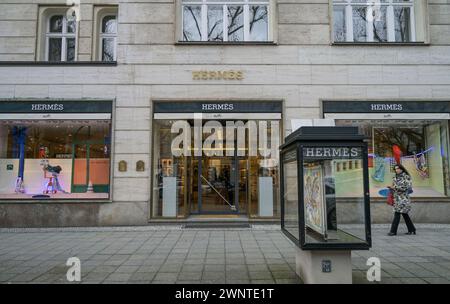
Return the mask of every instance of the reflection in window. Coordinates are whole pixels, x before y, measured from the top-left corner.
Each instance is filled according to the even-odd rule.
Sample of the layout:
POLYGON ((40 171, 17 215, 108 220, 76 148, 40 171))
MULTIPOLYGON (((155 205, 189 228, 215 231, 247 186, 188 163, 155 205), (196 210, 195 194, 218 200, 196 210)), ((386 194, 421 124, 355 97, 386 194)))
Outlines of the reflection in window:
POLYGON ((247 0, 230 1, 226 0, 222 1, 206 0, 184 0, 182 7, 182 18, 183 16, 182 29, 182 41, 231 41, 235 42, 246 41, 268 41, 269 32, 268 31, 269 22, 268 17, 268 0, 262 0, 257 3, 247 0))
POLYGON ((345 7, 334 7, 334 41, 337 41, 341 42, 346 40, 346 36, 345 15, 345 7))
POLYGON ((249 28, 250 34, 250 40, 255 41, 263 41, 267 40, 268 34, 268 13, 267 6, 253 5, 255 6, 250 6, 250 24, 249 28))
POLYGON ((117 32, 117 25, 116 16, 114 15, 110 15, 105 17, 104 17, 102 21, 102 33, 116 34, 117 32))
POLYGON ((221 6, 209 6, 208 9, 208 41, 222 41, 223 39, 223 7, 221 6))
POLYGON ((366 40, 367 33, 366 26, 366 8, 364 7, 356 7, 354 8, 353 9, 353 29, 354 41, 361 42, 365 42, 366 40))
POLYGON ((396 7, 394 10, 395 24, 395 40, 397 41, 401 41, 406 42, 411 41, 410 35, 411 29, 410 30, 411 19, 410 21, 411 13, 411 9, 409 8, 396 7))
POLYGON ((284 228, 293 236, 298 239, 299 237, 299 225, 298 227, 299 216, 298 212, 299 204, 298 198, 299 194, 298 187, 298 183, 297 166, 298 162, 295 160, 283 164, 284 168, 284 179, 283 183, 284 205, 285 206, 284 213, 284 228))
POLYGON ((73 19, 68 19, 67 22, 67 33, 75 33, 76 31, 76 22, 75 18, 71 18, 73 19))
POLYGON ((50 18, 50 29, 49 31, 53 33, 60 33, 62 32, 63 24, 63 16, 61 15, 55 15, 50 18))
POLYGON ((183 41, 201 41, 201 6, 185 5, 187 6, 183 6, 183 41))
POLYGON ((364 193, 364 175, 362 169, 353 168, 350 164, 354 161, 362 161, 361 156, 360 148, 348 147, 350 149, 357 149, 358 152, 356 158, 337 158, 323 159, 305 158, 303 164, 303 178, 304 190, 302 194, 304 201, 304 211, 305 233, 307 242, 314 243, 326 242, 329 243, 338 242, 349 243, 358 242, 358 239, 364 240, 365 236, 364 193), (353 215, 351 220, 343 216, 348 207, 348 198, 351 197, 355 205, 352 206, 353 215), (341 163, 344 169, 339 172, 335 170, 335 163, 341 163))
POLYGON ((410 0, 400 1, 372 1, 350 0, 346 1, 338 0, 334 0, 333 14, 334 22, 334 32, 333 36, 335 42, 408 42, 415 41, 415 22, 412 14, 415 7, 414 1, 410 0))
POLYGON ((74 61, 75 59, 75 38, 69 38, 71 39, 67 39, 67 52, 66 57, 67 61, 74 61))
POLYGON ((373 38, 375 42, 387 42, 387 29, 386 14, 387 8, 385 7, 381 7, 381 8, 374 10, 373 15, 374 13, 373 22, 373 38))
POLYGON ((243 6, 228 6, 228 40, 231 41, 243 41, 244 39, 244 29, 243 6))
POLYGON ((62 39, 60 38, 49 38, 48 43, 49 44, 48 59, 50 61, 61 61, 61 55, 62 43, 62 39))
POLYGON ((75 16, 69 18, 65 15, 52 15, 48 20, 46 35, 46 59, 49 61, 75 61, 76 57, 76 23, 75 16))
MULTIPOLYGON (((379 191, 391 183, 394 173, 393 166, 399 162, 411 173, 413 187, 412 197, 443 197, 449 195, 450 186, 448 142, 447 137, 448 121, 432 120, 422 120, 408 121, 404 120, 392 121, 362 120, 338 120, 337 125, 347 125, 358 126, 361 132, 372 139, 369 142, 369 165, 370 189, 372 197, 381 197, 379 191)), ((355 163, 354 169, 358 168, 355 163)))
POLYGON ((116 61, 116 55, 117 33, 117 15, 109 15, 104 17, 103 18, 101 24, 101 30, 100 37, 101 49, 100 47, 101 55, 101 61, 116 61))

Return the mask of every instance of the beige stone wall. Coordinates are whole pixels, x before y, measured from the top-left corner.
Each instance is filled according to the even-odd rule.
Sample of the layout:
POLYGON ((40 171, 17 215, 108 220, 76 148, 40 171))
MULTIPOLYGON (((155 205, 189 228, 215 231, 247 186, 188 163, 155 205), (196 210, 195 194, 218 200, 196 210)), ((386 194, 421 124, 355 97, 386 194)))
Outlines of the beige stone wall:
MULTIPOLYGON (((94 5, 119 4, 118 66, 14 66, 0 65, 0 98, 115 98, 114 129, 114 163, 113 197, 117 207, 106 205, 100 207, 102 221, 128 223, 125 215, 135 211, 144 212, 146 216, 136 215, 136 223, 142 223, 148 214, 151 189, 151 101, 161 99, 271 99, 284 100, 284 119, 285 135, 290 132, 290 118, 320 118, 320 99, 446 99, 450 98, 450 2, 446 0, 429 0, 430 46, 330 46, 329 0, 276 0, 275 12, 277 45, 226 45, 176 45, 176 3, 172 0, 82 0, 82 18, 79 34, 79 60, 91 60, 93 28, 92 13, 94 5), (200 69, 217 70, 239 69, 245 73, 242 81, 193 81, 191 71, 200 69), (135 172, 135 162, 143 159, 146 164, 146 172, 135 172), (120 160, 128 161, 129 172, 118 172, 117 165, 120 160)), ((0 61, 35 61, 38 4, 64 4, 65 0, 2 0, 0 4, 0 61)))
MULTIPOLYGON (((39 7, 52 6, 61 6, 66 5, 66 0, 4 0, 0 2, 0 61, 31 61, 40 60, 39 51, 37 51, 38 40, 39 16, 39 7)), ((118 0, 81 0, 80 13, 82 18, 80 22, 78 36, 78 61, 91 61, 93 29, 93 9, 94 5, 117 5, 118 0)))

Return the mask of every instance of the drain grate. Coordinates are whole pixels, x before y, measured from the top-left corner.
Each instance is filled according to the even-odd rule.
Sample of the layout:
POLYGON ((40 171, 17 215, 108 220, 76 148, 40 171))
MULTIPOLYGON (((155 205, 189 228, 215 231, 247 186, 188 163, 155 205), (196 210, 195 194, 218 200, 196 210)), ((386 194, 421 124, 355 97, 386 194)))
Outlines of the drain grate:
POLYGON ((246 223, 188 223, 183 226, 184 230, 185 229, 208 228, 206 229, 219 228, 251 228, 250 224, 246 223))

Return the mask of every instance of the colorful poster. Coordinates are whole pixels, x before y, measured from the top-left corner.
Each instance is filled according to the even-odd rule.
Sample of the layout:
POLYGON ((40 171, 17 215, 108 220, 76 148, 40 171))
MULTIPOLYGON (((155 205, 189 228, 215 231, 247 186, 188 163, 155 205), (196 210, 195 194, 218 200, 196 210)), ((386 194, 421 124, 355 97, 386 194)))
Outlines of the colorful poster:
POLYGON ((325 214, 325 204, 323 182, 323 171, 322 166, 318 165, 319 166, 304 166, 304 197, 305 219, 305 225, 315 231, 325 236, 326 231, 325 214))

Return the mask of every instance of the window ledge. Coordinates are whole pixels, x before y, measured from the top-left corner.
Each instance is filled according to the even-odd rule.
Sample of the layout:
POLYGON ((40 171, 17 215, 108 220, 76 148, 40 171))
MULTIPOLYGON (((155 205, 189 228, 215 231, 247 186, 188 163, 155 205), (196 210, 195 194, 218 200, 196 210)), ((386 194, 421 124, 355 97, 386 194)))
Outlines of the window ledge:
POLYGON ((333 46, 430 46, 430 43, 420 42, 334 42, 330 44, 333 46))
POLYGON ((96 61, 86 61, 64 62, 60 62, 38 61, 0 61, 0 66, 117 66, 117 61, 108 62, 96 61))
POLYGON ((13 204, 47 204, 78 204, 76 205, 85 204, 104 204, 113 203, 113 201, 109 199, 97 199, 99 200, 92 199, 86 198, 88 199, 77 199, 73 198, 75 199, 1 199, 0 202, 0 206, 2 205, 13 204))
POLYGON ((176 45, 201 45, 222 46, 270 46, 274 46, 279 45, 273 41, 263 42, 246 41, 242 42, 218 42, 198 41, 197 42, 191 41, 187 42, 181 41, 179 41, 174 44, 176 45))

